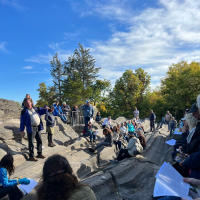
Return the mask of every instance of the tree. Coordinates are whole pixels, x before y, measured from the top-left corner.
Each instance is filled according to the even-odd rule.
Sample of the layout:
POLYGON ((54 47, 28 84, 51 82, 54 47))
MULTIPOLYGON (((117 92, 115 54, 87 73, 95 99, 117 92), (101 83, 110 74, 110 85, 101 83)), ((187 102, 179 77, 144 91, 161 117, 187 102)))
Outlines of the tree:
POLYGON ((51 67, 51 75, 53 78, 54 87, 55 87, 57 95, 60 101, 62 98, 62 84, 64 73, 64 66, 61 62, 58 57, 58 56, 57 52, 54 57, 53 55, 53 59, 50 61, 51 67))
POLYGON ((47 88, 46 84, 43 82, 39 84, 39 89, 36 90, 39 92, 39 99, 37 100, 37 104, 35 104, 39 107, 42 107, 46 105, 48 105, 47 88))
POLYGON ((77 71, 79 75, 85 89, 88 87, 90 87, 96 79, 98 72, 100 68, 95 67, 95 60, 91 54, 90 56, 90 49, 84 49, 82 45, 80 43, 78 49, 75 49, 74 54, 70 57, 69 57, 67 62, 65 62, 65 70, 66 74, 70 77, 73 77, 73 73, 77 71))
POLYGON ((96 102, 100 102, 102 101, 106 94, 107 93, 109 92, 110 86, 111 86, 110 81, 106 80, 96 80, 95 85, 94 83, 91 87, 92 89, 92 93, 90 98, 94 103, 95 106, 96 104, 96 102))
POLYGON ((200 88, 200 63, 194 62, 193 62, 189 64, 186 62, 179 62, 181 63, 173 64, 169 69, 166 78, 162 81, 161 86, 161 91, 164 98, 166 102, 168 108, 173 114, 179 118, 181 118, 183 115, 185 109, 190 107, 192 103, 194 103, 198 94, 199 94, 200 88))
POLYGON ((135 73, 131 70, 127 70, 123 73, 122 77, 117 80, 114 87, 113 91, 110 93, 109 100, 110 100, 108 104, 107 105, 108 112, 111 112, 108 110, 111 110, 115 117, 122 116, 128 117, 132 117, 134 108, 139 102, 140 99, 141 101, 141 97, 145 92, 149 85, 150 76, 142 70, 140 69, 139 69, 135 71, 135 73))
POLYGON ((39 84, 39 89, 37 90, 39 93, 39 100, 38 98, 36 106, 40 107, 44 107, 46 105, 52 105, 55 100, 56 96, 55 92, 55 88, 52 86, 47 88, 46 84, 43 82, 39 84))

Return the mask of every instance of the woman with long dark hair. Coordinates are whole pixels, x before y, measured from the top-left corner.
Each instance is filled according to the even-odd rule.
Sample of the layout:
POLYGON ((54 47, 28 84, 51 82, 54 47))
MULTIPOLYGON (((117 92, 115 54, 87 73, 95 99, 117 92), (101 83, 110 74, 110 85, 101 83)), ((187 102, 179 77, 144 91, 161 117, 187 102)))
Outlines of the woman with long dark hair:
POLYGON ((90 188, 89 186, 81 184, 73 173, 73 171, 69 163, 66 158, 60 155, 56 154, 48 158, 45 163, 43 169, 43 180, 40 186, 37 191, 37 199, 40 200, 81 200, 96 200, 96 198, 93 192, 90 188))
POLYGON ((17 186, 19 184, 29 184, 30 182, 31 181, 26 178, 18 179, 19 180, 9 179, 8 177, 13 174, 15 169, 14 164, 14 160, 12 155, 11 154, 7 154, 1 159, 0 164, 0 198, 1 198, 7 195, 9 196, 9 200, 19 200, 23 197, 23 193, 21 192, 17 186))

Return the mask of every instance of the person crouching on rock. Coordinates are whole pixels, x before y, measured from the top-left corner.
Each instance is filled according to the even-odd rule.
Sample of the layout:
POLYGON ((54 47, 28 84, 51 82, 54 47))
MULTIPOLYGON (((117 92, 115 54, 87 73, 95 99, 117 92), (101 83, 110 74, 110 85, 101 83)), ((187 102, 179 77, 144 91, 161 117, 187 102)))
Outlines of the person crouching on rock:
POLYGON ((60 155, 53 155, 46 160, 43 169, 43 179, 41 184, 37 190, 37 200, 96 200, 95 194, 89 186, 80 183, 77 178, 73 173, 73 171, 69 163, 66 158, 60 155))
POLYGON ((1 159, 0 164, 0 199, 8 195, 9 199, 10 200, 19 200, 23 198, 23 193, 19 189, 17 186, 17 185, 22 184, 28 185, 30 182, 30 180, 26 178, 18 179, 9 179, 8 177, 14 173, 14 168, 15 170, 14 164, 14 160, 12 155, 11 154, 7 154, 1 159))
POLYGON ((121 149, 118 155, 117 160, 120 161, 126 158, 128 158, 138 154, 139 152, 140 154, 143 150, 143 148, 141 144, 139 139, 132 133, 133 134, 129 134, 129 138, 130 137, 128 145, 126 149, 121 149))
POLYGON ((46 130, 48 135, 47 137, 48 141, 48 145, 49 147, 53 147, 56 145, 53 142, 53 137, 52 139, 54 132, 55 120, 55 116, 53 115, 54 107, 52 106, 48 111, 46 115, 45 114, 46 126, 46 130))
POLYGON ((24 130, 26 126, 26 129, 28 138, 29 154, 29 161, 36 161, 38 160, 34 158, 34 144, 33 146, 34 139, 35 137, 37 144, 37 154, 38 152, 37 158, 42 158, 42 159, 46 158, 42 155, 42 145, 41 130, 43 130, 43 126, 42 121, 40 115, 46 114, 48 107, 44 108, 33 108, 31 100, 27 99, 25 102, 25 106, 21 113, 20 122, 20 130, 23 137, 25 134, 24 130))
POLYGON ((112 134, 110 129, 106 128, 104 130, 103 128, 103 133, 105 137, 104 141, 98 144, 97 145, 95 148, 91 148, 89 149, 92 153, 93 152, 97 151, 97 160, 99 163, 100 154, 102 150, 106 147, 112 147, 112 134))

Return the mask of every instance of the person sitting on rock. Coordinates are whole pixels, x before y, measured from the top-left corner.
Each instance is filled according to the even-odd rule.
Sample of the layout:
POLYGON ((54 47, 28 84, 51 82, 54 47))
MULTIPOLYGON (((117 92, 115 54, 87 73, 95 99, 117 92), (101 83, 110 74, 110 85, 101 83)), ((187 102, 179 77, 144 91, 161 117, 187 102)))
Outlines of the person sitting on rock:
POLYGON ((53 104, 54 108, 53 115, 56 116, 60 117, 60 118, 65 124, 67 121, 65 114, 64 116, 61 106, 59 105, 59 101, 55 101, 57 102, 53 104))
POLYGON ((14 168, 15 170, 14 164, 14 160, 12 155, 11 154, 7 154, 1 159, 0 164, 0 199, 8 195, 9 199, 10 200, 19 200, 23 198, 23 194, 21 190, 17 187, 17 185, 22 184, 28 185, 30 182, 30 180, 26 178, 16 179, 9 179, 8 177, 14 173, 14 168))
POLYGON ((55 116, 53 115, 54 107, 52 106, 48 111, 46 115, 45 114, 46 126, 46 130, 48 135, 47 139, 48 137, 48 146, 50 147, 54 147, 55 145, 53 142, 53 137, 52 139, 54 132, 55 120, 55 116))
POLYGON ((133 134, 133 133, 128 136, 130 137, 128 145, 126 149, 121 149, 117 157, 117 160, 120 161, 126 158, 128 158, 136 155, 142 152, 143 148, 141 144, 139 139, 133 134))
POLYGON ((108 128, 112 129, 111 120, 111 116, 108 116, 108 118, 105 118, 104 122, 102 124, 102 128, 105 129, 103 128, 110 127, 108 128))
POLYGON ((95 121, 99 123, 100 123, 101 119, 101 115, 100 112, 97 112, 95 121))
POLYGON ((71 110, 70 106, 65 103, 67 102, 63 102, 62 105, 62 111, 66 118, 68 123, 70 123, 71 110))
POLYGON ((125 123, 121 123, 120 130, 120 134, 121 134, 123 139, 128 142, 128 130, 126 126, 125 127, 125 123))
POLYGON ((36 161, 38 160, 34 158, 34 146, 33 142, 35 137, 37 144, 37 154, 38 152, 37 158, 42 158, 42 159, 46 158, 42 155, 42 143, 41 132, 43 129, 43 124, 40 116, 45 114, 47 113, 47 109, 45 108, 37 108, 32 106, 32 103, 30 99, 27 99, 25 102, 25 106, 21 113, 20 122, 20 130, 23 137, 25 134, 24 130, 26 126, 26 129, 28 138, 29 154, 29 160, 32 161, 36 161))
POLYGON ((93 131, 92 124, 91 122, 88 122, 88 134, 90 139, 90 143, 95 143, 96 141, 96 131, 93 131))
POLYGON ((120 139, 119 130, 118 131, 117 126, 114 126, 113 129, 113 142, 115 145, 117 151, 121 149, 121 147, 122 143, 120 139))
POLYGON ((96 200, 95 194, 94 193, 90 187, 85 184, 80 183, 77 178, 74 174, 72 169, 67 159, 64 157, 60 155, 56 154, 57 155, 50 156, 45 162, 43 168, 42 182, 41 183, 37 190, 37 200, 96 200))
POLYGON ((129 134, 133 134, 135 132, 135 128, 134 125, 133 125, 131 120, 129 120, 128 124, 127 122, 128 132, 129 134))
POLYGON ((102 152, 104 148, 107 147, 112 147, 112 140, 113 142, 112 137, 112 133, 110 129, 109 128, 105 128, 104 130, 103 128, 103 133, 105 137, 104 141, 98 144, 97 145, 95 148, 89 148, 90 152, 94 152, 97 151, 97 162, 99 163, 100 156, 101 150, 102 152))

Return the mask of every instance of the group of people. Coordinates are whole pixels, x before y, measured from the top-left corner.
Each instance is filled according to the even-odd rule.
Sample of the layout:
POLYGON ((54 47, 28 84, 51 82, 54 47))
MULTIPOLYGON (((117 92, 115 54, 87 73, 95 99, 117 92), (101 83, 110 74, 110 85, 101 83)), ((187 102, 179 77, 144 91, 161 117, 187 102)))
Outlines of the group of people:
POLYGON ((95 194, 89 186, 85 184, 80 183, 77 178, 74 174, 72 169, 67 159, 62 156, 57 154, 49 157, 45 162, 43 167, 42 182, 36 186, 36 193, 30 194, 32 196, 26 197, 22 191, 19 186, 22 185, 26 185, 30 184, 30 179, 26 178, 12 179, 9 178, 14 172, 15 169, 13 156, 11 154, 7 154, 1 159, 0 164, 0 199, 8 195, 9 200, 22 200, 20 199, 28 200, 32 199, 33 200, 81 200, 79 199, 86 200, 96 200, 95 194))
MULTIPOLYGON (((186 109, 183 118, 179 121, 178 131, 182 133, 179 137, 176 138, 176 143, 173 150, 172 156, 174 163, 173 162, 173 167, 184 177, 186 177, 183 181, 193 185, 197 187, 200 187, 200 95, 197 96, 196 102, 192 105, 190 109, 186 109)), ((181 200, 181 198, 179 197, 173 197, 169 196, 171 197, 163 197, 159 199, 166 200, 181 200)), ((166 115, 169 129, 170 132, 170 114, 168 111, 166 115)), ((194 198, 195 199, 200 199, 200 194, 196 193, 194 198)), ((173 118, 173 116, 171 120, 175 120, 173 118)))
MULTIPOLYGON (((102 126, 104 138, 96 145, 96 138, 98 131, 93 125, 92 119, 94 118, 94 110, 89 101, 86 101, 85 105, 81 107, 83 111, 85 125, 84 130, 84 136, 89 137, 92 147, 88 150, 93 153, 97 152, 97 161, 100 162, 100 155, 103 149, 111 147, 114 145, 116 153, 116 160, 120 161, 126 158, 132 157, 142 152, 146 147, 146 142, 144 134, 144 129, 139 118, 139 110, 135 109, 133 113, 134 117, 133 120, 126 121, 120 124, 113 124, 110 115, 102 121, 100 112, 97 112, 95 119, 102 126)), ((72 200, 81 199, 95 200, 96 198, 90 187, 79 182, 66 158, 59 155, 53 155, 48 158, 44 164, 42 181, 36 189, 36 195, 33 199, 41 200, 74 199, 72 200)), ((177 141, 172 155, 175 162, 173 166, 185 177, 190 177, 183 180, 189 183, 194 183, 200 185, 200 181, 196 180, 200 178, 200 94, 195 102, 192 106, 190 110, 186 110, 184 117, 181 120, 179 124, 179 131, 183 132, 181 138, 177 141)), ((53 147, 54 145, 52 137, 54 133, 55 116, 58 116, 65 122, 64 108, 59 107, 59 101, 50 107, 38 108, 34 107, 32 99, 29 94, 23 101, 23 108, 20 119, 20 130, 23 137, 24 135, 25 126, 27 132, 29 151, 29 161, 37 161, 37 158, 41 159, 45 158, 42 152, 42 143, 41 132, 43 129, 43 124, 41 119, 41 115, 45 115, 45 117, 48 135, 48 146, 53 147), (34 139, 36 139, 37 145, 37 157, 34 156, 34 139)), ((1 198, 8 194, 10 200, 18 200, 23 198, 23 192, 17 187, 21 184, 27 185, 31 182, 28 178, 12 179, 9 178, 15 171, 13 156, 7 153, 0 161, 0 198, 1 198)), ((163 124, 167 125, 171 136, 178 125, 175 119, 168 110, 163 117, 157 128, 162 128, 163 124)), ((151 110, 150 119, 150 131, 155 131, 155 123, 156 117, 155 113, 151 110)), ((172 199, 175 197, 164 197, 162 199, 172 199)), ((69 111, 70 107, 67 106, 65 112, 69 111)))
MULTIPOLYGON (((142 152, 142 150, 146 148, 146 143, 144 135, 144 129, 141 123, 140 122, 139 118, 133 118, 133 120, 126 121, 120 124, 113 125, 112 123, 111 116, 108 116, 108 118, 105 118, 101 124, 103 129, 103 135, 105 136, 104 140, 99 143, 92 148, 89 148, 90 152, 97 152, 97 162, 99 162, 100 158, 100 154, 104 148, 108 147, 112 147, 113 143, 115 145, 115 149, 117 154, 117 156, 116 160, 120 161, 121 160, 128 157, 131 157, 137 154, 142 152)), ((97 130, 94 129, 96 128, 92 128, 92 123, 90 122, 89 121, 87 130, 89 130, 84 133, 84 136, 89 136, 91 145, 92 144, 96 144, 96 140, 97 130)))

